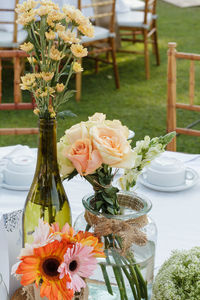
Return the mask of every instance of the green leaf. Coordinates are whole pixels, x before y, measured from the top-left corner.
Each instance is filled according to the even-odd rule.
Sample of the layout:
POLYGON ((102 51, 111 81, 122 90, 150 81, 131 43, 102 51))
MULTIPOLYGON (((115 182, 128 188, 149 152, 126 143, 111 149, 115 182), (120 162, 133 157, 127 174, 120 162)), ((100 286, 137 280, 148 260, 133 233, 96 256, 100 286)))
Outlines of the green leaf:
POLYGON ((103 204, 103 201, 97 201, 95 204, 97 210, 99 210, 103 204))
POLYGON ((116 195, 116 193, 120 190, 117 188, 112 186, 110 187, 109 187, 104 190, 106 194, 110 195, 111 196, 116 195))
POLYGON ((103 193, 102 192, 102 196, 105 201, 111 205, 113 205, 114 202, 112 198, 105 195, 107 194, 103 193))
POLYGON ((113 294, 113 293, 110 281, 106 268, 106 266, 102 264, 100 264, 100 266, 102 270, 103 275, 106 285, 108 291, 112 296, 113 294))
POLYGON ((115 211, 112 207, 108 206, 107 205, 107 210, 110 214, 115 215, 115 211))
POLYGON ((65 119, 67 117, 76 117, 78 116, 69 110, 67 110, 65 111, 59 112, 57 115, 57 117, 61 119, 65 119))

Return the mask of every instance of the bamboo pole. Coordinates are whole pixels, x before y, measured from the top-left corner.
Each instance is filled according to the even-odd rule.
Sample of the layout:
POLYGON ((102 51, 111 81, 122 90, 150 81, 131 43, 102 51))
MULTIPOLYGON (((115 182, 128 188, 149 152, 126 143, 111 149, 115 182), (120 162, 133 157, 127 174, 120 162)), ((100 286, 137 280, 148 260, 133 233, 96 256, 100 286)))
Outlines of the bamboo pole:
MULTIPOLYGON (((175 131, 176 129, 176 43, 168 43, 168 81, 167 102, 167 132, 175 131)), ((172 142, 168 144, 167 149, 167 150, 172 151, 176 151, 176 136, 172 141, 172 142)))
POLYGON ((20 84, 19 86, 20 82, 20 70, 21 72, 20 64, 20 58, 18 57, 14 57, 14 102, 17 103, 21 102, 21 95, 20 84))

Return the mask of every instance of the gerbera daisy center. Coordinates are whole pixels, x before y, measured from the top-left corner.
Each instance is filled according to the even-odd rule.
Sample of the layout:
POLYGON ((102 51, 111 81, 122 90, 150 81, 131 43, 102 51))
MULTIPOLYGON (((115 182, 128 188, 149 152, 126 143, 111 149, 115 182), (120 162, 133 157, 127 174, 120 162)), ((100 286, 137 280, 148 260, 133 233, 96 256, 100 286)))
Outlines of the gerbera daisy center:
POLYGON ((69 270, 71 271, 75 271, 78 265, 77 261, 76 260, 72 260, 69 265, 69 270))
POLYGON ((50 259, 46 259, 43 263, 42 267, 45 274, 49 276, 57 276, 59 274, 58 271, 57 271, 60 264, 60 263, 57 259, 53 258, 48 258, 50 259))

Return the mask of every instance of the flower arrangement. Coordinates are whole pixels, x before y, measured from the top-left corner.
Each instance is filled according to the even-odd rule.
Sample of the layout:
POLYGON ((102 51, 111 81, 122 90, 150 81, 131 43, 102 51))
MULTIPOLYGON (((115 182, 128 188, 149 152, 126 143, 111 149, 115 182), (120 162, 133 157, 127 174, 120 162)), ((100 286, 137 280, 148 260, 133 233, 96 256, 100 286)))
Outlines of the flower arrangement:
MULTIPOLYGON (((105 115, 101 113, 95 113, 93 116, 89 117, 88 121, 79 123, 66 130, 65 134, 60 140, 57 146, 58 154, 58 159, 61 175, 69 180, 79 173, 84 178, 93 186, 94 192, 94 196, 89 204, 89 211, 86 211, 85 218, 87 223, 86 230, 92 228, 97 236, 104 239, 106 257, 106 261, 110 266, 110 254, 117 267, 113 266, 113 272, 120 295, 121 300, 128 299, 128 294, 126 290, 125 277, 129 284, 132 292, 132 296, 134 300, 148 299, 147 285, 136 262, 131 248, 132 242, 140 246, 146 245, 147 241, 147 235, 139 229, 149 223, 145 215, 137 220, 128 220, 127 223, 110 217, 123 214, 123 206, 121 207, 119 201, 119 188, 111 184, 119 168, 124 169, 124 175, 119 179, 119 183, 124 190, 128 190, 136 184, 137 178, 143 168, 151 162, 157 156, 164 151, 165 147, 171 140, 176 133, 171 133, 162 137, 150 139, 147 135, 143 141, 138 141, 135 148, 131 148, 131 143, 128 139, 129 131, 127 127, 122 125, 119 120, 107 120, 105 115)), ((105 266, 100 264, 106 286, 109 293, 113 294, 110 278, 105 266)))
MULTIPOLYGON (((87 56, 87 49, 81 45, 81 36, 85 35, 91 38, 95 32, 89 19, 83 16, 80 10, 76 9, 72 6, 66 5, 60 10, 57 4, 50 0, 40 0, 42 1, 27 0, 22 3, 17 5, 16 11, 18 15, 17 23, 22 24, 28 32, 28 41, 19 47, 29 54, 28 61, 32 67, 33 73, 29 73, 21 77, 21 89, 30 91, 33 95, 36 101, 36 107, 33 112, 41 118, 55 118, 59 108, 63 103, 67 102, 74 92, 68 89, 68 83, 73 73, 81 72, 84 70, 78 62, 80 58, 87 56)), ((69 114, 66 110, 66 115, 69 114)))
POLYGON ((75 294, 81 291, 81 289, 86 287, 85 279, 91 276, 97 265, 97 261, 96 257, 104 257, 103 244, 99 242, 98 238, 91 233, 81 231, 75 234, 74 229, 67 224, 61 229, 57 223, 52 224, 51 226, 40 219, 38 227, 35 228, 35 232, 33 234, 33 240, 32 244, 26 244, 24 249, 23 247, 19 256, 20 261, 13 266, 12 273, 19 277, 22 285, 26 287, 33 283, 38 288, 40 288, 40 297, 46 297, 50 300, 60 300, 58 299, 68 300, 72 299, 75 294))
POLYGON ((88 121, 77 124, 66 130, 65 134, 60 140, 57 146, 58 152, 58 159, 61 175, 65 178, 70 179, 79 173, 82 176, 93 186, 95 193, 94 209, 101 212, 116 215, 120 213, 120 209, 116 195, 118 191, 118 187, 113 187, 111 183, 119 168, 124 169, 124 175, 118 180, 123 190, 128 190, 136 184, 137 177, 141 172, 150 162, 164 151, 165 147, 171 140, 174 136, 173 132, 162 137, 150 139, 147 135, 143 141, 136 142, 136 147, 132 148, 128 139, 129 131, 127 127, 122 125, 119 120, 106 120, 106 116, 101 113, 96 113, 91 117, 89 117, 88 121))
POLYGON ((195 300, 199 299, 200 295, 200 271, 199 273, 200 265, 200 247, 195 247, 189 250, 173 251, 171 257, 163 264, 158 273, 156 277, 155 281, 153 285, 153 289, 152 300, 190 300, 195 300))

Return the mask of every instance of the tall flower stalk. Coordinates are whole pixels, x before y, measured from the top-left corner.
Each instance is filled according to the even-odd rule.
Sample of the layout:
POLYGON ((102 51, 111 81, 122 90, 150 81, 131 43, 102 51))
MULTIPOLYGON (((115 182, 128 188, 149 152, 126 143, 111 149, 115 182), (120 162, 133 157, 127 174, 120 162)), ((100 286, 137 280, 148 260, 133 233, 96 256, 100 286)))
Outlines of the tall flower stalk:
POLYGON ((93 27, 88 18, 84 17, 80 10, 76 9, 72 6, 67 5, 63 6, 62 11, 52 0, 43 0, 39 1, 29 0, 17 5, 16 11, 18 14, 18 23, 24 26, 28 33, 28 41, 19 47, 29 54, 28 61, 32 67, 33 73, 28 73, 21 77, 21 89, 30 91, 33 95, 36 101, 36 106, 34 113, 41 118, 55 118, 56 115, 61 105, 68 101, 74 92, 68 88, 69 80, 74 73, 81 72, 84 70, 78 62, 80 58, 87 56, 87 49, 80 44, 82 34, 92 38, 94 31, 93 27))

